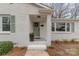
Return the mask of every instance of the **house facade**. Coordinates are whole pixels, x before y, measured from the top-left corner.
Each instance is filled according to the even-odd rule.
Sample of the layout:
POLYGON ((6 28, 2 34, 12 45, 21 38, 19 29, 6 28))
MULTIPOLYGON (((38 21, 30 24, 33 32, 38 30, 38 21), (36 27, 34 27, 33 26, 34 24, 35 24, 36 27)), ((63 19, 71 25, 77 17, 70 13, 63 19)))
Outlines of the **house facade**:
POLYGON ((34 4, 30 3, 28 4, 24 3, 26 4, 22 3, 18 4, 19 3, 7 3, 3 4, 0 4, 0 8, 1 6, 0 11, 0 41, 11 41, 15 43, 15 46, 19 46, 20 47, 26 46, 32 43, 30 40, 30 36, 29 38, 30 33, 33 33, 34 31, 34 37, 40 39, 46 40, 45 42, 50 44, 49 41, 51 39, 51 34, 50 36, 51 30, 49 29, 52 29, 48 26, 51 26, 51 8, 50 8, 47 6, 45 6, 41 4, 34 4), (49 40, 47 40, 48 38, 49 40))
POLYGON ((71 19, 57 19, 50 17, 52 16, 52 12, 53 12, 51 8, 47 6, 42 4, 26 3, 19 3, 21 4, 15 3, 6 3, 4 4, 0 4, 0 41, 11 41, 15 43, 16 43, 15 46, 22 47, 26 47, 26 46, 35 44, 38 45, 43 45, 43 44, 47 46, 50 45, 52 40, 60 40, 69 39, 67 40, 73 39, 77 39, 79 38, 78 34, 79 30, 78 31, 79 27, 78 18, 77 20, 71 19), (32 42, 30 39, 30 34, 33 33, 34 35, 34 39, 32 42))

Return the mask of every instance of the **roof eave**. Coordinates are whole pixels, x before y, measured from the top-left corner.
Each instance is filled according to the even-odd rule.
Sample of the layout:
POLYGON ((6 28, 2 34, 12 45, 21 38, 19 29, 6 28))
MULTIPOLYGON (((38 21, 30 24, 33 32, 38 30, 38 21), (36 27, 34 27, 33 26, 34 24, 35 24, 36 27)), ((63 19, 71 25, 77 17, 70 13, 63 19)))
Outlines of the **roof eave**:
POLYGON ((44 8, 48 9, 52 9, 52 8, 43 4, 39 3, 33 3, 44 8))

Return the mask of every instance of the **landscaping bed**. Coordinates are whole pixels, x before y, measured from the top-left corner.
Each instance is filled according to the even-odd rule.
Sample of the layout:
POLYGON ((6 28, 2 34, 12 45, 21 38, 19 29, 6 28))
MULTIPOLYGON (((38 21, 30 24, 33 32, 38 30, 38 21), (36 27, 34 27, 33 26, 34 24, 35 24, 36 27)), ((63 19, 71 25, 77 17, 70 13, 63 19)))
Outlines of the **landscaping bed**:
POLYGON ((0 56, 24 56, 26 52, 26 48, 24 47, 15 47, 14 49, 14 43, 10 41, 1 41, 0 44, 0 56))
POLYGON ((5 55, 7 56, 24 56, 26 52, 27 48, 25 47, 16 47, 14 48, 5 55))
POLYGON ((79 41, 64 41, 66 42, 62 41, 52 41, 51 43, 51 47, 52 46, 55 48, 49 47, 47 50, 50 56, 79 56, 79 41))
POLYGON ((56 49, 52 46, 48 46, 47 49, 49 55, 51 56, 56 54, 56 49))

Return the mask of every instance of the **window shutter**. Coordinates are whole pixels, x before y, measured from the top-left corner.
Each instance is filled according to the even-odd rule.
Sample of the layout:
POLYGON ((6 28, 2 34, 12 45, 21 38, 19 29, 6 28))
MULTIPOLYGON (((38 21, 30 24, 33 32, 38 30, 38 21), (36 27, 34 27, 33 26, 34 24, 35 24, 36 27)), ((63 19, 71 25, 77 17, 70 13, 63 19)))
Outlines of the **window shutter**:
POLYGON ((13 15, 11 16, 10 25, 10 31, 13 33, 15 33, 15 16, 13 15))
POLYGON ((71 28, 73 33, 75 30, 74 23, 72 23, 72 27, 71 28))

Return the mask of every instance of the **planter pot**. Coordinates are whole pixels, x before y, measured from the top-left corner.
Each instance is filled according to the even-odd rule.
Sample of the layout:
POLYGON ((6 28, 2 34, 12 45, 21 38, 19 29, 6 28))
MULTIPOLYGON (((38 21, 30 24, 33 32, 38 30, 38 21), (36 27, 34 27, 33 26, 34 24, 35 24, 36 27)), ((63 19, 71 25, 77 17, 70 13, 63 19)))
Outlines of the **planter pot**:
POLYGON ((30 34, 30 41, 34 41, 34 34, 32 34, 34 33, 30 34))
POLYGON ((48 48, 48 54, 51 56, 55 55, 56 51, 56 49, 54 48, 48 48))

